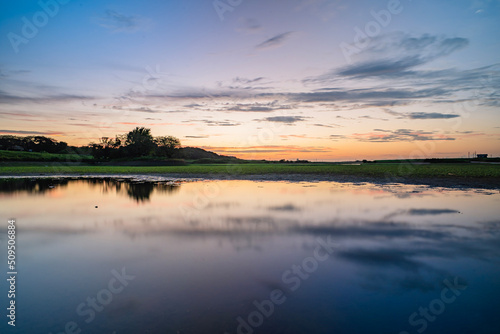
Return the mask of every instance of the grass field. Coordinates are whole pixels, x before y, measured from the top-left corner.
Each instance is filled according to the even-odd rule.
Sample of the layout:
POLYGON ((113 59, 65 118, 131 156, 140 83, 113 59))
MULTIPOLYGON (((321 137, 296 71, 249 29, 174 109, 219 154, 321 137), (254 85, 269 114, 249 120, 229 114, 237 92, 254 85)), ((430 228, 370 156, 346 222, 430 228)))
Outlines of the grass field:
POLYGON ((491 178, 500 179, 500 165, 480 164, 440 164, 418 165, 407 163, 387 164, 340 165, 315 163, 307 164, 211 164, 180 166, 66 166, 62 164, 53 163, 49 166, 0 166, 0 175, 33 174, 155 174, 168 174, 177 173, 188 174, 241 175, 290 174, 348 175, 357 176, 384 177, 428 177, 451 178, 491 178))
POLYGON ((483 179, 500 179, 500 165, 490 164, 455 163, 417 164, 405 161, 383 162, 354 165, 346 165, 322 163, 292 164, 274 163, 212 164, 191 164, 184 166, 116 166, 88 165, 92 160, 92 156, 72 154, 60 154, 29 152, 17 152, 0 150, 0 175, 39 174, 168 174, 217 175, 255 175, 278 174, 301 174, 340 175, 382 177, 386 179, 390 177, 417 178, 431 177, 440 178, 483 179))

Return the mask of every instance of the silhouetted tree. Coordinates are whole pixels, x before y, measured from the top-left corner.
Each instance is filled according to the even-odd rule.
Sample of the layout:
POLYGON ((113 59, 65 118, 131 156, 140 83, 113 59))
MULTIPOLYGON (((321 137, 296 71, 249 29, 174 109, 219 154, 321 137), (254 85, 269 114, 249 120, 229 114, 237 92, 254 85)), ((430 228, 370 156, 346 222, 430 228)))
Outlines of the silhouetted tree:
POLYGON ((164 156, 168 158, 171 158, 174 154, 181 146, 180 140, 178 138, 171 136, 158 136, 160 137, 155 137, 155 142, 157 146, 156 151, 156 155, 160 156, 164 156))
POLYGON ((51 138, 46 137, 42 136, 34 136, 20 137, 8 135, 0 136, 0 149, 9 150, 14 149, 14 147, 20 147, 27 151, 39 152, 58 153, 64 150, 68 147, 67 143, 63 142, 59 142, 51 138))
POLYGON ((134 157, 147 156, 153 153, 158 156, 171 158, 174 154, 178 152, 181 145, 180 140, 172 136, 162 136, 154 138, 151 134, 151 130, 143 127, 137 127, 124 135, 118 135, 114 138, 104 137, 100 138, 99 142, 89 144, 93 157, 99 159, 112 159, 122 157, 134 157))
POLYGON ((114 137, 116 138, 102 137, 99 139, 99 143, 91 143, 90 145, 92 149, 92 155, 96 158, 102 158, 106 159, 113 158, 117 158, 121 156, 121 152, 120 151, 123 140, 124 139, 119 136, 114 137))
POLYGON ((40 152, 57 153, 67 148, 67 143, 63 142, 59 142, 51 138, 43 136, 33 136, 24 138, 25 144, 24 148, 27 150, 31 150, 35 152, 40 152))
POLYGON ((5 150, 9 150, 16 146, 23 147, 23 149, 27 149, 25 147, 25 143, 24 138, 11 135, 3 135, 1 136, 0 137, 0 149, 5 150))
POLYGON ((125 140, 126 148, 127 155, 134 156, 142 156, 149 155, 153 150, 156 146, 153 136, 151 134, 151 130, 143 127, 137 127, 128 133, 125 140))

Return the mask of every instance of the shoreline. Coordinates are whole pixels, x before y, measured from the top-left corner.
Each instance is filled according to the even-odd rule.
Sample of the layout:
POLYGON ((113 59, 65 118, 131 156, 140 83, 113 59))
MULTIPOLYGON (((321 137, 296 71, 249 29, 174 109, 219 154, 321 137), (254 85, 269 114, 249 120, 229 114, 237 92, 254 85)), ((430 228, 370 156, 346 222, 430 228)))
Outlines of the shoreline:
POLYGON ((88 173, 84 174, 68 173, 61 174, 55 173, 39 173, 35 174, 23 173, 13 173, 11 174, 0 174, 0 181, 14 179, 60 179, 64 178, 73 179, 85 179, 89 178, 104 179, 118 179, 129 180, 135 182, 182 182, 215 181, 235 180, 256 181, 263 182, 267 181, 274 182, 327 182, 350 183, 358 184, 365 183, 370 183, 375 185, 386 186, 402 184, 409 185, 419 185, 433 187, 456 189, 481 189, 500 190, 500 179, 494 178, 426 177, 394 177, 391 179, 381 177, 353 175, 300 174, 296 173, 282 174, 271 173, 265 174, 207 174, 185 173, 129 173, 125 174, 99 173, 88 173))

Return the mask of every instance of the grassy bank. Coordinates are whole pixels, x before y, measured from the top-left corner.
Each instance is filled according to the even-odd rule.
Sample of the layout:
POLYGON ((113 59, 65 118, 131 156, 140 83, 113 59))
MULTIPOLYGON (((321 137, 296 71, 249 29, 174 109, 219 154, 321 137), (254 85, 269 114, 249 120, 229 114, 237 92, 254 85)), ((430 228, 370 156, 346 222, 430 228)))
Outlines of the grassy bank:
POLYGON ((211 164, 179 166, 69 166, 61 164, 53 164, 49 166, 0 166, 0 175, 39 174, 161 174, 190 174, 241 175, 290 174, 350 175, 355 176, 385 177, 383 178, 393 177, 416 178, 425 177, 448 178, 485 178, 500 179, 500 165, 478 164, 452 164, 418 165, 407 163, 387 164, 340 165, 315 163, 313 164, 211 164))

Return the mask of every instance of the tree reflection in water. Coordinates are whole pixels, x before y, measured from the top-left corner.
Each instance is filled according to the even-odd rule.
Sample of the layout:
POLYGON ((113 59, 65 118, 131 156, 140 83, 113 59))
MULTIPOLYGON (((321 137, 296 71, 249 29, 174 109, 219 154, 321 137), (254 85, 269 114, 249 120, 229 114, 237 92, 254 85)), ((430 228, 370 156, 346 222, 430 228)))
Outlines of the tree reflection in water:
POLYGON ((56 185, 60 187, 66 187, 70 179, 60 179, 42 178, 40 179, 0 179, 0 193, 12 194, 21 193, 39 194, 43 194, 54 189, 56 185))
POLYGON ((103 193, 114 192, 118 194, 125 194, 137 202, 145 202, 149 201, 151 196, 154 191, 167 194, 172 194, 180 189, 180 183, 168 182, 151 182, 137 181, 125 179, 101 178, 87 178, 83 179, 73 178, 42 178, 36 179, 20 178, 18 179, 4 179, 0 180, 0 193, 15 194, 29 193, 36 195, 42 195, 57 188, 63 187, 67 187, 69 182, 78 182, 85 183, 93 187, 100 187, 103 193))
POLYGON ((145 202, 150 200, 150 197, 154 190, 158 192, 165 193, 173 193, 179 190, 181 184, 169 183, 145 182, 129 182, 124 184, 125 186, 127 195, 133 199, 138 202, 145 202))

